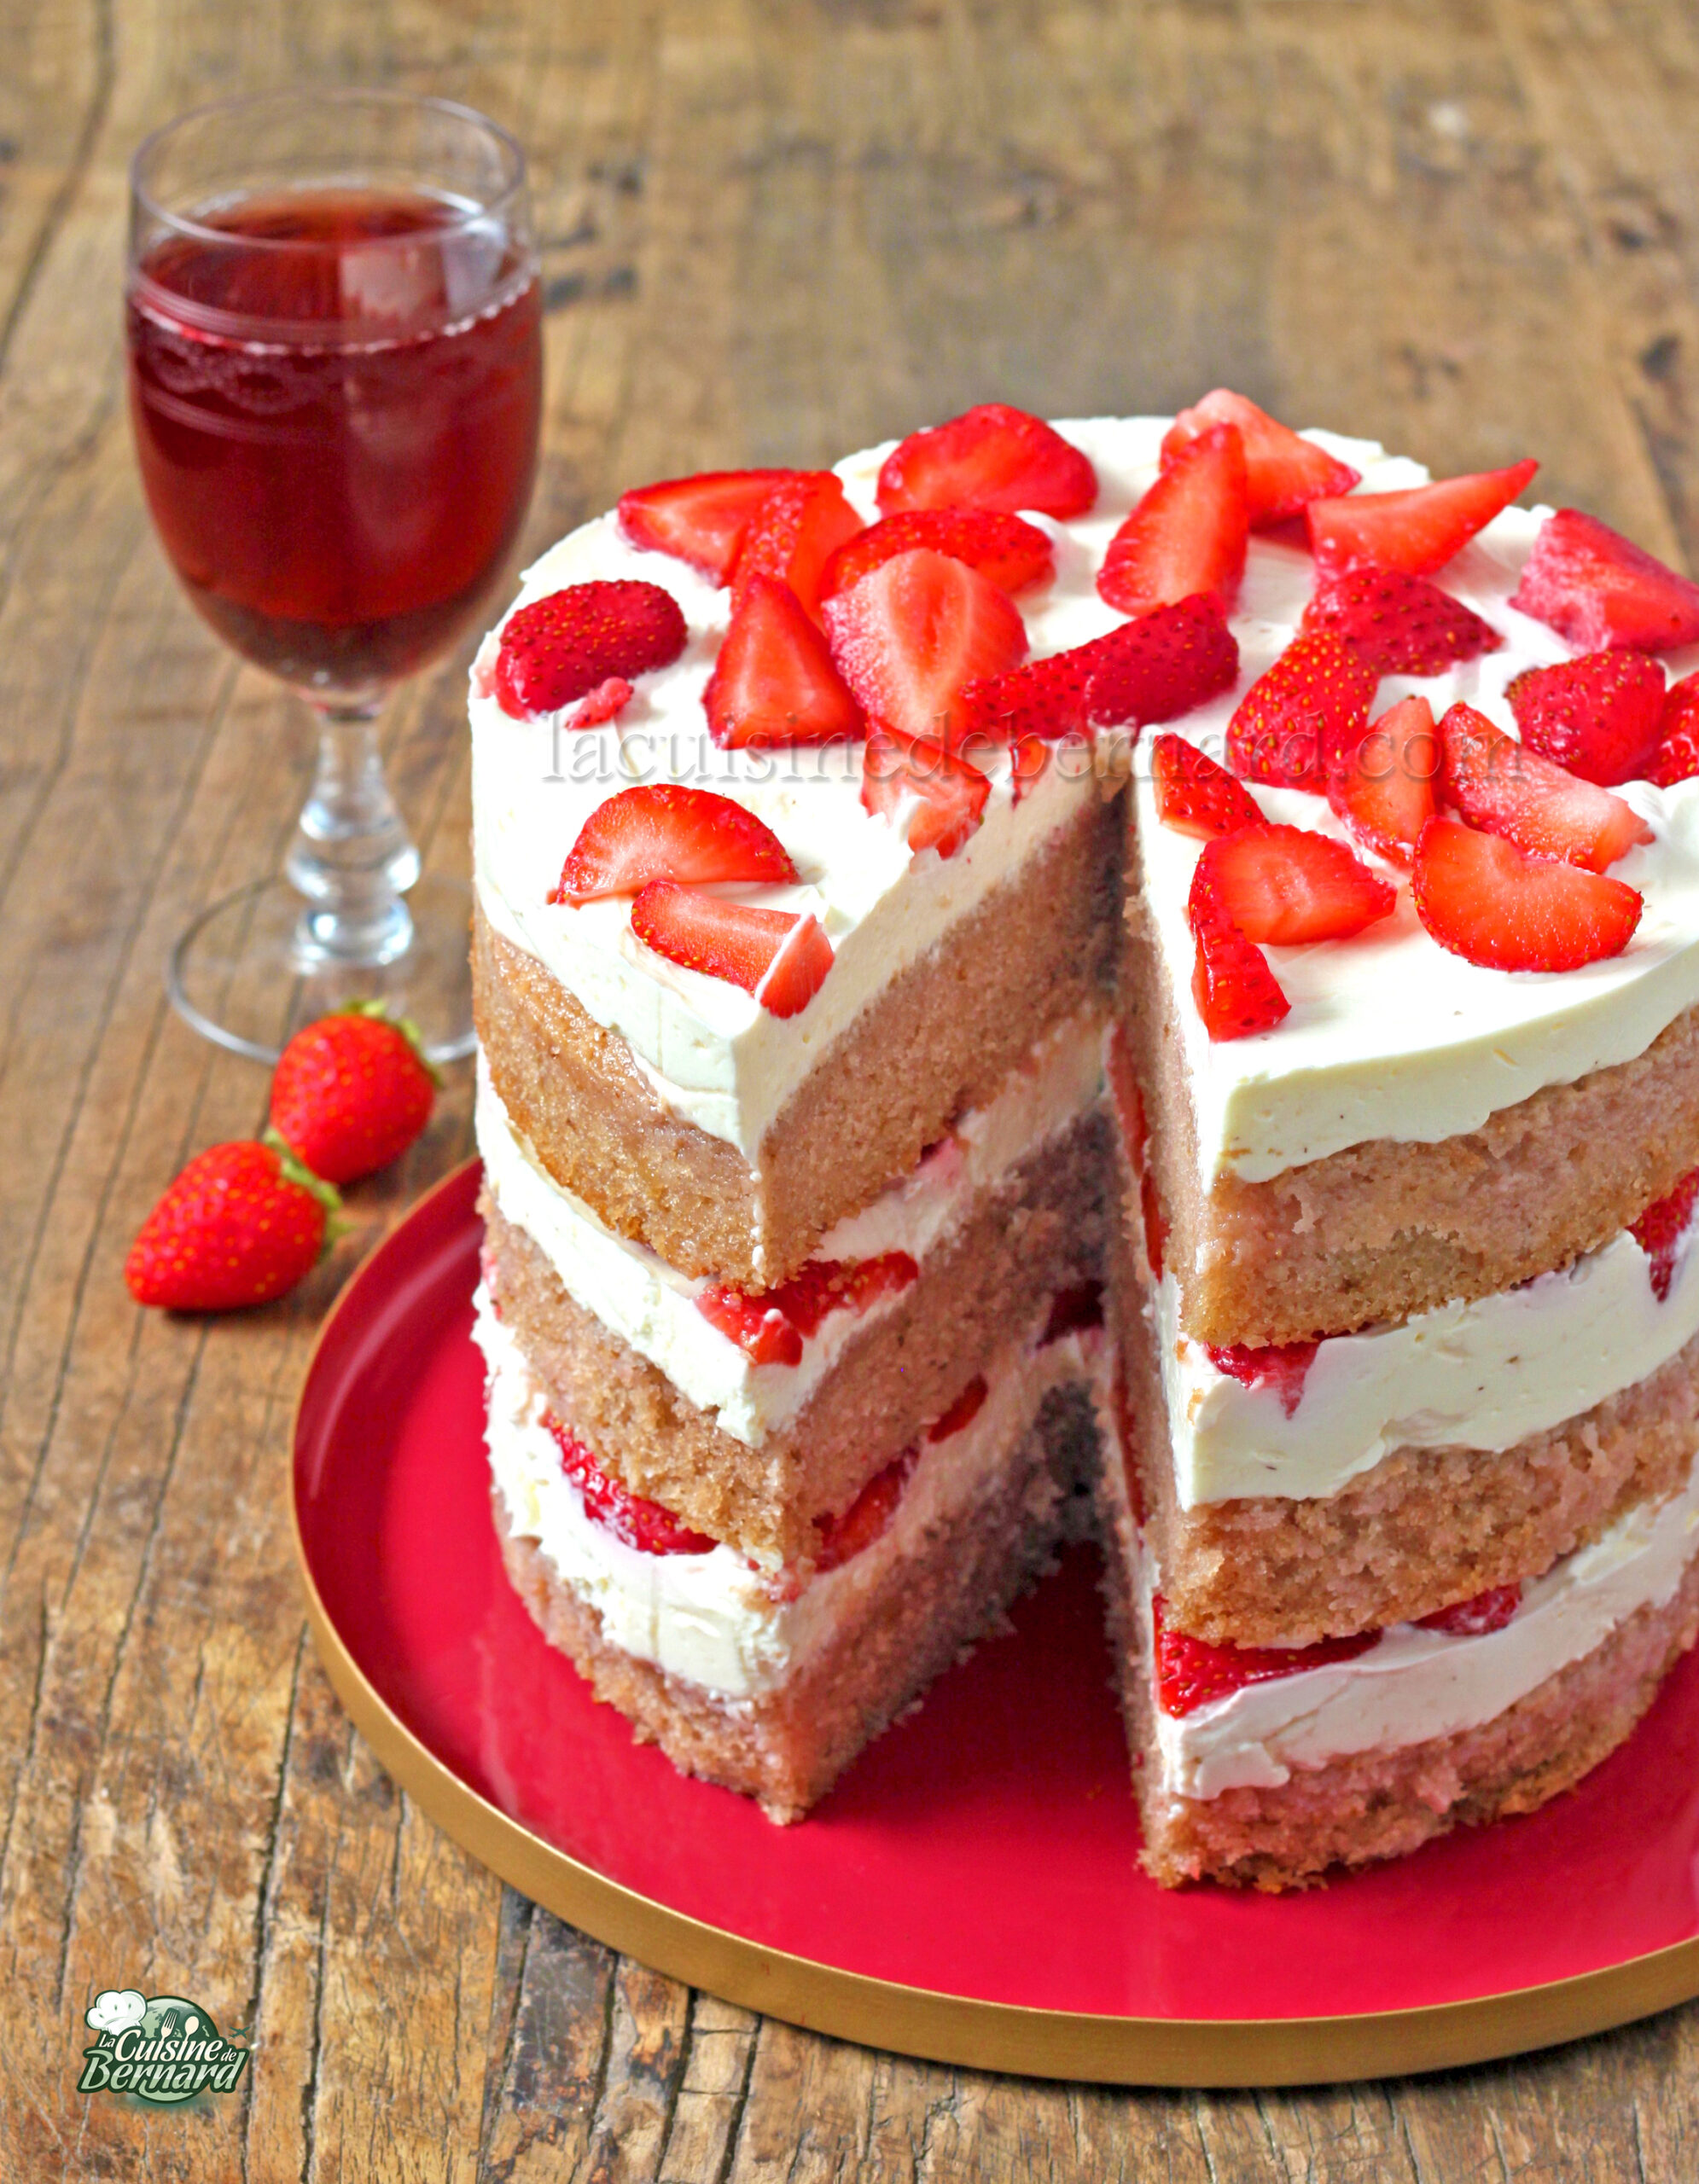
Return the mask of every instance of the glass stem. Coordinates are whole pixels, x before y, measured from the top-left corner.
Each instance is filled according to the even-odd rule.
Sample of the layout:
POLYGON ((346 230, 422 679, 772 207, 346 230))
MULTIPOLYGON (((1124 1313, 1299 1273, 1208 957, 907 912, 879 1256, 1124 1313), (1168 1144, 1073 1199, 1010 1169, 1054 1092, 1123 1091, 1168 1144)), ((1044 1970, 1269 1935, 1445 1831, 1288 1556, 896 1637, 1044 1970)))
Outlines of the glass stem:
POLYGON ((361 706, 316 707, 322 729, 316 777, 286 861, 286 876, 307 902, 294 936, 294 954, 303 973, 345 968, 351 973, 393 962, 407 950, 414 927, 403 896, 419 877, 420 859, 386 781, 374 726, 379 703, 361 706))

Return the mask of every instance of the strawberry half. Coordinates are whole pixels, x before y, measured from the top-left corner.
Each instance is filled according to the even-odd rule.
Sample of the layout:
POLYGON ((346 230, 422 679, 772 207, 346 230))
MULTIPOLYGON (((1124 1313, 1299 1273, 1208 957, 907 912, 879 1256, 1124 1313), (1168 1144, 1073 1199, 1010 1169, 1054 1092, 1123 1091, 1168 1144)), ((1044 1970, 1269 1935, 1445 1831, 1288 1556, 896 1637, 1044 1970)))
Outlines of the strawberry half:
POLYGON ((1098 639, 1028 664, 1002 676, 970 684, 963 691, 957 712, 964 723, 960 741, 977 736, 1001 744, 1034 735, 1050 741, 1101 728, 1143 725, 1178 717, 1231 687, 1237 675, 1238 651, 1218 599, 1190 598, 1117 627, 1098 639))
POLYGON ((969 506, 1014 513, 1029 509, 1062 520, 1087 513, 1096 502, 1098 484, 1090 461, 1044 421, 1008 404, 977 405, 953 420, 908 436, 885 460, 878 477, 877 502, 882 513, 949 506, 969 506))
POLYGON ((776 884, 794 882, 798 875, 789 856, 770 827, 742 804, 716 792, 667 784, 643 784, 620 791, 599 805, 584 823, 549 901, 577 907, 596 899, 637 893, 658 879, 698 886, 722 882, 776 884))
POLYGON ((1177 831, 1207 839, 1262 822, 1263 813, 1240 781, 1180 735, 1167 733, 1155 738, 1152 752, 1155 799, 1158 819, 1177 831))
POLYGON ((864 731, 860 712, 836 671, 827 642, 789 586, 771 576, 758 573, 741 578, 730 622, 703 696, 712 737, 722 747, 815 744, 857 737, 864 731))
POLYGON ((1015 668, 1027 653, 1027 634, 1019 612, 996 584, 963 563, 931 549, 918 548, 892 557, 853 587, 826 601, 824 613, 833 661, 870 719, 905 735, 948 741, 966 726, 957 701, 964 684, 1015 668))
POLYGON ((1371 495, 1356 495, 1312 501, 1305 511, 1309 536, 1318 568, 1330 572, 1363 563, 1421 576, 1441 567, 1524 490, 1537 471, 1538 462, 1527 459, 1504 469, 1441 480, 1419 487, 1371 495))
POLYGON ((850 504, 835 474, 826 472, 800 474, 780 484, 761 503, 748 525, 734 571, 734 589, 740 593, 756 575, 776 578, 790 588, 813 623, 820 624, 821 578, 824 566, 836 551, 865 527, 850 504))
POLYGON ((1360 473, 1279 422, 1247 398, 1225 389, 1215 389, 1178 415, 1163 439, 1161 453, 1165 468, 1191 442, 1214 426, 1234 425, 1241 433, 1246 466, 1249 520, 1253 527, 1268 526, 1297 514, 1313 499, 1346 495, 1360 479, 1360 473))
POLYGON ((928 738, 908 739, 876 727, 870 729, 864 755, 861 803, 869 813, 899 823, 906 811, 906 840, 913 854, 931 847, 946 859, 961 849, 980 826, 991 786, 988 779, 977 767, 928 738))
POLYGON ((1227 730, 1226 755, 1231 770, 1243 779, 1322 791, 1340 753, 1357 748, 1367 722, 1378 678, 1331 630, 1301 632, 1248 690, 1234 713, 1227 730))
POLYGON ((712 1536, 694 1531, 663 1506, 632 1493, 603 1468, 590 1449, 550 1414, 543 1421, 559 1447, 564 1471, 578 1487, 589 1517, 628 1546, 650 1554, 701 1554, 712 1552, 717 1544, 712 1536))
POLYGON ((1359 660, 1379 675, 1429 676, 1503 646, 1503 636, 1467 607, 1421 577, 1398 571, 1364 566, 1323 575, 1304 613, 1300 627, 1305 630, 1330 629, 1341 636, 1359 660))
MULTIPOLYGON (((1196 951, 1191 993, 1211 1042, 1225 1042, 1272 1029, 1288 1014, 1290 1006, 1260 950, 1213 901, 1206 900, 1191 917, 1196 951)), ((1150 1245, 1150 1201, 1147 1193, 1145 1208, 1148 1249, 1152 1252, 1152 1265, 1160 1275, 1161 1242, 1150 1245)))
POLYGON ((627 491, 619 503, 618 521, 626 539, 638 548, 665 552, 685 561, 722 587, 730 582, 748 526, 762 503, 778 485, 805 474, 780 468, 701 473, 627 491))
POLYGON ((1626 648, 1655 653, 1699 642, 1699 587, 1591 515, 1568 508, 1556 512, 1543 526, 1510 604, 1553 628, 1570 643, 1583 651, 1626 648))
POLYGON ((1287 945, 1349 938, 1388 915, 1396 905, 1396 889, 1364 866, 1343 844, 1312 830, 1286 825, 1260 823, 1208 840, 1195 868, 1187 910, 1195 929, 1218 909, 1252 943, 1287 945))
POLYGON ((625 678, 667 665, 683 652, 688 634, 684 615, 670 593, 645 581, 588 581, 548 595, 511 614, 501 632, 492 688, 502 710, 522 722, 557 710, 586 695, 613 677, 625 678))
POLYGON ((1460 701, 1450 708, 1440 725, 1444 798, 1473 826, 1510 839, 1533 855, 1558 858, 1600 874, 1635 844, 1651 840, 1651 832, 1626 801, 1591 782, 1583 781, 1504 733, 1475 711, 1460 701))
POLYGON ((1250 1647, 1213 1644, 1168 1627, 1165 1604, 1160 1594, 1152 1596, 1155 1647, 1155 1670, 1161 1710, 1172 1718, 1181 1718, 1201 1706, 1251 1685, 1356 1658, 1378 1643, 1378 1630, 1324 1639, 1304 1648, 1250 1647))
POLYGON ((1318 1342, 1313 1340, 1258 1347, 1239 1345, 1228 1346, 1206 1345, 1208 1355, 1217 1370, 1251 1389, 1266 1385, 1275 1392, 1287 1417, 1294 1416, 1300 1406, 1309 1370, 1319 1349, 1318 1342))
POLYGON ((1661 1303, 1667 1300, 1673 1281, 1677 1259, 1699 1198, 1699 1168, 1686 1172, 1666 1195, 1649 1206, 1638 1219, 1630 1224, 1631 1231, 1650 1260, 1650 1278, 1655 1295, 1661 1303))
POLYGON ((1417 1619, 1417 1627, 1457 1636, 1482 1636, 1508 1625, 1522 1603, 1522 1589, 1520 1581, 1492 1588, 1417 1619))
POLYGON ((338 1205, 336 1192, 286 1154, 258 1141, 236 1141, 212 1147, 192 1159, 166 1189, 143 1225, 125 1262, 125 1280, 133 1298, 143 1305, 186 1312, 220 1311, 270 1302, 291 1289, 316 1265, 325 1247, 329 1213, 338 1205))
POLYGON ((833 950, 816 918, 740 905, 662 879, 646 885, 632 903, 631 928, 648 946, 684 967, 737 985, 776 1016, 785 1018, 799 1014, 817 991, 831 967, 833 950))
POLYGON ((1440 770, 1440 748, 1431 706, 1419 694, 1399 701, 1365 730, 1354 751, 1340 759, 1330 772, 1327 790, 1330 804, 1363 845, 1390 862, 1408 868, 1423 829, 1436 809, 1435 784, 1440 770))
POLYGON ((1509 971, 1563 971, 1616 956, 1627 946, 1644 908, 1639 893, 1623 883, 1574 865, 1527 855, 1509 840, 1445 817, 1435 817, 1425 827, 1415 862, 1411 889, 1421 922, 1439 945, 1475 964, 1509 971))
POLYGON ((1695 673, 1671 685, 1667 694, 1661 723, 1661 741, 1649 770, 1648 778, 1663 788, 1699 773, 1699 673, 1695 673))
POLYGON ((1609 787, 1643 776, 1662 739, 1667 680, 1659 662, 1642 652, 1609 649, 1554 665, 1525 671, 1508 685, 1505 694, 1525 746, 1590 782, 1609 787))
POLYGON ((919 1456, 917 1448, 910 1448, 872 1478, 845 1512, 816 1520, 818 1540, 812 1559, 817 1574, 836 1569, 873 1544, 887 1529, 919 1456))
POLYGON ((1114 534, 1097 579, 1098 595, 1119 611, 1135 617, 1197 595, 1212 595, 1229 607, 1236 596, 1245 565, 1249 518, 1243 443, 1236 425, 1213 425, 1179 450, 1114 534))
POLYGON ((1050 579, 1054 572, 1054 551, 1048 534, 1011 514, 986 508, 911 508, 883 518, 837 549, 822 573, 819 588, 822 600, 852 587, 887 560, 918 547, 930 548, 968 564, 1010 595, 1050 579))
POLYGON ((310 1023, 292 1037, 278 1060, 271 1089, 269 1134, 316 1176, 339 1186, 374 1172, 399 1158, 427 1127, 434 1102, 437 1078, 422 1055, 415 1026, 390 1018, 381 1002, 358 1003, 310 1023))

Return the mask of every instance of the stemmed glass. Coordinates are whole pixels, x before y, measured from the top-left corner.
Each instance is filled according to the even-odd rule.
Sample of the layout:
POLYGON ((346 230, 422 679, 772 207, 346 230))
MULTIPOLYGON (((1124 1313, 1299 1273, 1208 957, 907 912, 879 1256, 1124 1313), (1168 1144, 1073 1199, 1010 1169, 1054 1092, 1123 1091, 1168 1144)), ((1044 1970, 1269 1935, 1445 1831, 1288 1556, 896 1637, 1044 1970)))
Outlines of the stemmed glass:
POLYGON ((310 91, 241 100, 189 114, 148 139, 132 162, 126 311, 131 420, 146 495, 160 537, 193 603, 227 644, 304 694, 320 723, 318 766, 283 871, 215 903, 179 938, 166 977, 174 1005, 201 1032, 234 1050, 269 1060, 296 1025, 355 996, 382 997, 418 1023, 434 1060, 470 1050, 467 887, 427 879, 385 779, 374 723, 392 686, 450 649, 472 624, 515 541, 533 482, 541 400, 541 303, 522 154, 508 134, 473 111, 439 100, 371 91, 310 91))

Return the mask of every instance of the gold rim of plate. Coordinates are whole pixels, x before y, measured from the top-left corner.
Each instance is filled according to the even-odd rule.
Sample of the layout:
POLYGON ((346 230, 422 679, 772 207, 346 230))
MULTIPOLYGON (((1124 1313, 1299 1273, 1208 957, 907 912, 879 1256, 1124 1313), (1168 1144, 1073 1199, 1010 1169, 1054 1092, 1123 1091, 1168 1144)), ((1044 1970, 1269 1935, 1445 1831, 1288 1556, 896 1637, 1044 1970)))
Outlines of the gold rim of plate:
MULTIPOLYGON (((500 1879, 595 1939, 687 1984, 816 2033, 948 2065, 1050 2078, 1158 2086, 1254 2088, 1326 2082, 1435 2071, 1525 2053, 1616 2027, 1699 1995, 1699 1938, 1689 1939, 1586 1974, 1458 2002, 1365 2014, 1255 2019, 1184 2019, 1074 2013, 1000 2003, 891 1982, 784 1952, 690 1917, 603 1877, 500 1811, 439 1759, 379 1694, 342 1640, 316 1586, 301 1534, 294 1477, 300 1409, 326 1339, 367 1269, 359 1269, 331 1308, 317 1337, 294 1409, 288 1490, 291 1533, 317 1651, 340 1700, 387 1772, 440 1827, 500 1879)), ((427 1193, 407 1218, 463 1178, 468 1160, 427 1193)))

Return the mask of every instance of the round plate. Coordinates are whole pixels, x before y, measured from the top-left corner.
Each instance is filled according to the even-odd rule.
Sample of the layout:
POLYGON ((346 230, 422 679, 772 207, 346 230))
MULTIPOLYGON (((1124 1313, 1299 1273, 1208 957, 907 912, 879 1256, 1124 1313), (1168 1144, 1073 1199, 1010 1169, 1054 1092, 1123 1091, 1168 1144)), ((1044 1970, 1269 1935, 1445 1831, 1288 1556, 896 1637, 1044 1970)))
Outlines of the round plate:
POLYGON ((1156 1889, 1137 1866, 1139 1832, 1089 1550, 1078 1551, 1015 1612, 1015 1634, 986 1643, 865 1754, 805 1822, 779 1830, 743 1798, 679 1775, 547 1647, 505 1580, 489 1513, 480 1360, 469 1336, 480 1241, 474 1163, 428 1195, 353 1279, 323 1330, 297 1412, 294 1476, 296 1532, 315 1636, 333 1683, 384 1764, 439 1824, 503 1879, 580 1928, 678 1978, 818 2031, 956 2064, 1051 2076, 1149 2083, 1286 2083, 1420 2071, 1515 2052, 1603 2028, 1699 1993, 1699 1660, 1683 1664, 1634 1738, 1580 1788, 1535 1815, 1452 1836, 1402 1862, 1289 1896, 1156 1889))

